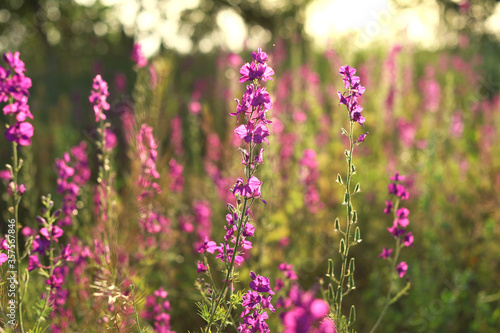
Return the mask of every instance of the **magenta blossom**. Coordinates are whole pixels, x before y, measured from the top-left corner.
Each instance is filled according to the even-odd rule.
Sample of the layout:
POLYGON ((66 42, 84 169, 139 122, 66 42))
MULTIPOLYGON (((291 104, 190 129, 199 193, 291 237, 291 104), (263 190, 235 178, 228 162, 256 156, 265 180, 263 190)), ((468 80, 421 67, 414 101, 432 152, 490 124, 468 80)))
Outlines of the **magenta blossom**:
POLYGON ((248 182, 245 186, 242 178, 238 178, 235 186, 233 190, 233 193, 235 196, 239 194, 240 195, 247 198, 259 198, 261 195, 261 187, 262 183, 257 177, 253 176, 248 180, 248 182))
POLYGON ((6 254, 2 253, 0 253, 0 266, 5 262, 8 260, 8 256, 6 254))
POLYGON ((393 251, 392 249, 388 249, 384 247, 383 248, 382 253, 378 256, 381 258, 386 259, 390 257, 393 251))
POLYGON ((414 238, 413 234, 410 232, 408 232, 408 233, 404 235, 403 242, 403 244, 407 247, 411 246, 413 244, 414 238))
POLYGON ((106 99, 109 95, 107 82, 102 79, 101 75, 97 75, 93 81, 92 90, 90 95, 89 100, 93 107, 95 114, 95 121, 99 123, 99 120, 106 120, 106 117, 103 112, 105 110, 109 110, 111 106, 107 103, 106 99))
POLYGON ((208 269, 206 265, 199 261, 198 262, 197 267, 197 271, 195 271, 199 274, 207 272, 208 269))
POLYGON ((390 201, 386 200, 385 203, 386 207, 384 208, 384 212, 385 214, 389 214, 391 211, 393 207, 393 205, 392 201, 390 201))
POLYGON ((401 279, 406 273, 408 269, 408 266, 406 262, 402 262, 398 264, 396 269, 397 269, 398 274, 401 279))
POLYGON ((131 60, 135 62, 139 68, 142 68, 146 66, 148 62, 146 58, 143 53, 141 44, 139 43, 134 43, 132 52, 131 56, 131 60))
POLYGON ((409 222, 408 218, 409 214, 409 210, 407 208, 401 207, 403 208, 399 208, 396 212, 396 219, 394 222, 395 225, 398 224, 402 227, 404 228, 408 226, 409 222))
POLYGON ((27 146, 31 144, 31 138, 34 133, 34 128, 30 123, 26 122, 17 122, 8 128, 5 134, 7 140, 12 142, 16 142, 18 144, 22 146, 27 146))

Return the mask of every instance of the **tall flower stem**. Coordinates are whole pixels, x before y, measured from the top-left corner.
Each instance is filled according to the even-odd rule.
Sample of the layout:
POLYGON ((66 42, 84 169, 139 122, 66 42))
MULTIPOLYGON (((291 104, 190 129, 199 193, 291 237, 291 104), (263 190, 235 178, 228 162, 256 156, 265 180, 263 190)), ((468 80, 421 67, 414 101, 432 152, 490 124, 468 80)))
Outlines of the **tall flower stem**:
POLYGON ((401 247, 401 239, 397 237, 395 256, 392 263, 390 279, 390 283, 384 306, 376 322, 373 327, 370 331, 370 333, 374 333, 381 322, 388 308, 391 303, 391 298, 394 286, 394 282, 395 280, 394 275, 396 271, 396 265, 398 261, 400 251, 401 247))
POLYGON ((345 295, 343 290, 344 282, 346 277, 348 261, 348 256, 350 245, 351 232, 352 218, 352 213, 353 209, 351 199, 351 186, 353 159, 353 150, 354 146, 353 133, 353 121, 350 121, 350 125, 349 138, 350 145, 349 152, 347 158, 347 177, 345 189, 346 206, 346 220, 347 222, 346 231, 344 235, 345 249, 344 253, 341 252, 342 261, 340 281, 340 290, 339 301, 337 305, 337 321, 341 320, 341 313, 343 297, 351 290, 346 291, 345 295))
MULTIPOLYGON (((268 60, 267 54, 260 49, 252 53, 255 62, 244 64, 240 70, 241 75, 239 82, 251 81, 247 86, 241 102, 237 100, 236 112, 229 114, 237 117, 242 113, 247 123, 241 124, 233 132, 248 144, 248 152, 244 149, 240 149, 245 167, 245 173, 246 181, 239 177, 233 187, 232 192, 236 199, 236 208, 228 204, 230 214, 225 215, 229 225, 226 230, 225 242, 214 249, 220 253, 215 257, 221 259, 225 266, 225 278, 219 292, 213 283, 210 312, 203 314, 207 324, 204 331, 210 332, 215 322, 222 321, 217 326, 217 333, 222 332, 227 325, 227 321, 231 317, 232 323, 236 328, 236 323, 232 317, 234 302, 233 291, 235 279, 235 265, 240 264, 244 259, 240 254, 252 244, 245 238, 253 235, 253 226, 248 230, 250 218, 250 210, 256 198, 261 198, 261 182, 254 175, 259 165, 263 163, 262 157, 263 147, 259 153, 254 152, 256 145, 263 142, 270 144, 266 137, 271 134, 266 126, 270 122, 266 117, 266 112, 272 108, 271 99, 265 88, 260 87, 259 82, 270 80, 275 71, 264 63, 268 60), (223 316, 218 312, 222 304, 223 316), (229 301, 226 307, 229 288, 229 301), (231 242, 235 246, 229 246, 231 242)), ((252 273, 253 279, 258 277, 252 273)), ((240 331, 243 326, 237 327, 240 331)))
MULTIPOLYGON (((15 252, 17 268, 17 279, 19 279, 21 271, 21 266, 19 250, 19 228, 20 230, 19 221, 19 206, 21 199, 18 190, 18 173, 20 168, 18 158, 17 148, 18 144, 16 142, 12 142, 13 154, 13 168, 12 172, 13 176, 13 181, 15 188, 13 191, 14 209, 14 219, 16 224, 15 229, 15 252)), ((19 283, 17 287, 16 298, 16 302, 18 305, 18 310, 19 326, 22 333, 24 333, 23 317, 22 308, 22 299, 20 296, 20 287, 19 283)))
POLYGON ((349 258, 349 248, 361 242, 359 227, 355 227, 354 238, 352 234, 353 224, 357 223, 357 214, 352 205, 352 198, 356 193, 360 191, 359 182, 353 189, 351 184, 355 169, 353 161, 354 147, 364 141, 367 133, 360 135, 358 139, 354 140, 354 123, 358 123, 362 126, 366 119, 361 115, 363 109, 358 103, 358 98, 361 97, 365 90, 360 84, 360 78, 353 75, 357 72, 354 68, 347 66, 341 66, 339 72, 343 76, 344 88, 348 90, 343 93, 338 91, 339 103, 346 106, 349 120, 349 132, 342 127, 342 134, 349 138, 349 147, 345 152, 347 165, 346 182, 344 183, 339 173, 336 180, 342 185, 345 190, 343 203, 346 207, 346 225, 344 230, 340 227, 340 223, 338 217, 335 221, 335 231, 338 231, 342 236, 340 240, 339 249, 341 257, 341 266, 340 275, 337 279, 334 275, 333 260, 329 259, 327 275, 333 283, 337 286, 335 291, 331 282, 328 287, 328 298, 332 307, 337 327, 342 332, 348 332, 349 327, 352 326, 355 320, 355 309, 352 305, 349 315, 348 322, 342 314, 342 308, 343 298, 355 289, 354 278, 355 262, 355 258, 349 258), (346 277, 350 280, 346 284, 346 277))
POLYGON ((217 309, 220 305, 223 299, 225 299, 228 284, 231 283, 231 288, 232 286, 234 271, 234 265, 237 252, 239 248, 239 244, 242 230, 243 220, 246 214, 247 210, 247 203, 249 199, 245 198, 243 204, 243 210, 239 217, 238 222, 238 226, 237 237, 231 260, 229 266, 227 267, 227 271, 226 276, 224 280, 224 283, 220 292, 217 296, 217 301, 211 309, 209 320, 206 328, 209 329, 213 322, 213 317, 215 314, 217 309))

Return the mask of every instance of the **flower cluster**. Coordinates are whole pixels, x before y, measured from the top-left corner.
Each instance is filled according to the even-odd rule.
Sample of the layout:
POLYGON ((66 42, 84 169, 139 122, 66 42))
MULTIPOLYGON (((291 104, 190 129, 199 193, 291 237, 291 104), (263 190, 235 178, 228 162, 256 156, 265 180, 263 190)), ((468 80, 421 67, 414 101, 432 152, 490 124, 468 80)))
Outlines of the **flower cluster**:
MULTIPOLYGON (((236 112, 229 114, 237 117, 238 123, 240 114, 244 115, 245 123, 237 127, 234 131, 237 137, 244 140, 248 145, 248 149, 240 149, 245 167, 245 179, 239 177, 231 190, 236 207, 228 203, 229 213, 225 216, 228 224, 224 238, 225 242, 214 247, 206 236, 204 243, 199 249, 201 253, 213 251, 217 251, 216 258, 221 260, 226 265, 226 275, 224 279, 224 284, 220 291, 212 291, 211 299, 210 312, 206 319, 207 323, 206 330, 210 330, 215 320, 215 310, 219 308, 226 295, 227 288, 233 288, 235 273, 235 265, 240 265, 244 260, 244 251, 252 248, 252 243, 246 238, 254 235, 255 228, 250 222, 250 209, 256 198, 266 203, 261 197, 261 190, 262 182, 254 175, 258 168, 263 162, 263 148, 257 152, 256 145, 264 142, 269 144, 267 137, 270 133, 266 125, 272 123, 266 117, 266 113, 273 107, 270 97, 265 88, 259 86, 262 81, 272 80, 271 76, 275 72, 265 63, 268 59, 267 54, 260 49, 252 53, 255 62, 244 64, 240 70, 241 77, 240 82, 252 81, 247 87, 241 101, 237 100, 236 112), (230 246, 231 242, 235 246, 230 246)), ((245 322, 238 328, 240 332, 270 332, 265 323, 267 313, 257 309, 257 305, 264 299, 262 308, 269 308, 270 303, 260 296, 258 292, 271 292, 270 288, 266 289, 265 285, 269 286, 269 281, 265 282, 262 277, 257 277, 253 272, 251 287, 255 293, 250 292, 244 298, 244 305, 246 309, 242 315, 245 322)), ((205 163, 205 168, 209 169, 214 177, 218 173, 214 163, 210 160, 205 163)), ((205 272, 209 269, 204 263, 198 262, 197 273, 205 272)), ((226 314, 227 318, 232 310, 234 302, 231 298, 226 314)), ((219 329, 227 324, 225 318, 219 329)))
POLYGON ((365 87, 360 85, 360 78, 354 75, 357 70, 347 65, 345 66, 341 66, 339 72, 343 77, 344 87, 349 90, 343 93, 337 92, 339 98, 340 104, 346 105, 348 109, 350 120, 358 123, 362 125, 365 121, 365 118, 361 114, 363 109, 358 103, 358 99, 362 96, 365 91, 365 87))
POLYGON ((24 62, 19 58, 20 52, 8 53, 3 55, 3 60, 8 64, 7 70, 0 65, 0 103, 9 103, 3 107, 3 114, 8 115, 15 116, 15 123, 9 126, 6 131, 5 135, 8 141, 15 142, 23 147, 31 144, 31 139, 34 133, 34 127, 25 119, 29 118, 33 119, 29 106, 27 103, 29 94, 28 90, 32 84, 31 79, 24 74, 25 68, 24 62))
POLYGON ((337 333, 335 323, 327 316, 330 310, 327 302, 321 299, 315 299, 313 291, 302 291, 298 284, 294 283, 291 288, 287 298, 280 301, 280 307, 286 308, 286 311, 280 315, 283 325, 282 333, 299 333, 303 332, 326 333, 337 333))
MULTIPOLYGON (((153 135, 153 128, 143 123, 137 136, 137 149, 141 164, 141 172, 137 184, 140 189, 141 193, 137 198, 140 203, 146 198, 151 199, 157 194, 161 193, 160 185, 156 181, 161 176, 157 170, 156 165, 158 152, 157 151, 158 146, 153 135)), ((171 224, 170 219, 155 211, 151 205, 147 203, 143 203, 140 208, 141 212, 141 216, 139 220, 139 225, 147 232, 151 234, 157 234, 161 232, 167 232, 171 224)))
POLYGON ((109 95, 107 82, 102 79, 101 75, 97 75, 94 79, 90 96, 89 95, 89 100, 93 107, 95 114, 95 121, 99 123, 99 120, 106 120, 106 115, 102 112, 105 110, 109 110, 110 106, 106 100, 109 95))
POLYGON ((204 240, 208 239, 211 235, 212 228, 211 213, 210 205, 208 201, 196 201, 193 206, 197 228, 196 227, 196 231, 198 238, 198 243, 194 245, 196 250, 200 247, 200 243, 204 243, 204 240))
POLYGON ((167 300, 168 292, 161 287, 158 290, 154 291, 153 295, 149 295, 146 300, 146 309, 142 313, 142 317, 153 322, 154 331, 158 333, 176 333, 173 331, 171 331, 170 322, 170 315, 166 312, 172 310, 169 301, 167 300))
POLYGON ((302 157, 299 162, 300 168, 300 177, 302 182, 306 188, 306 193, 304 198, 306 206, 310 212, 314 214, 318 212, 324 205, 320 200, 320 196, 317 188, 316 183, 319 177, 318 164, 316 157, 316 152, 312 149, 305 149, 302 157))
POLYGON ((80 192, 80 188, 88 182, 91 174, 88 159, 86 152, 86 143, 82 141, 80 144, 71 148, 70 153, 67 152, 63 154, 63 159, 55 159, 55 167, 58 174, 57 185, 58 183, 58 193, 63 195, 63 200, 62 209, 63 215, 57 224, 60 226, 69 226, 72 222, 72 217, 76 214, 77 210, 76 202, 80 192))
MULTIPOLYGON (((396 202, 388 201, 384 202, 386 206, 384 210, 384 214, 390 214, 393 210, 394 218, 393 225, 388 228, 389 233, 396 239, 396 249, 397 257, 399 254, 399 249, 404 246, 408 247, 412 245, 414 240, 414 235, 410 232, 406 232, 406 228, 410 223, 408 218, 409 214, 409 210, 404 207, 399 207, 400 200, 406 200, 409 196, 408 190, 400 183, 405 180, 405 176, 401 175, 396 171, 394 176, 390 177, 392 183, 388 185, 389 194, 396 196, 396 202)), ((400 278, 402 278, 406 273, 408 266, 406 262, 401 262, 397 265, 396 269, 400 278)), ((388 249, 384 247, 379 257, 386 259, 390 258, 393 253, 393 249, 388 249)))
POLYGON ((61 311, 62 307, 65 303, 69 293, 68 290, 63 288, 69 269, 66 263, 74 261, 70 244, 64 245, 60 243, 60 238, 63 236, 64 232, 60 227, 55 224, 56 220, 61 214, 61 210, 57 210, 52 215, 50 211, 54 203, 49 196, 42 196, 42 201, 45 207, 44 212, 44 216, 37 216, 36 220, 43 226, 37 234, 34 230, 28 227, 24 227, 22 232, 25 236, 30 237, 34 236, 29 253, 31 253, 28 257, 28 271, 41 270, 40 274, 48 277, 46 281, 47 291, 42 297, 56 311, 61 311), (41 264, 39 256, 46 256, 48 261, 48 266, 41 264), (58 257, 54 254, 56 242, 59 246, 58 257))
POLYGON ((141 44, 139 43, 134 43, 131 55, 131 60, 135 62, 139 68, 142 68, 146 66, 148 62, 146 58, 143 53, 141 44))
POLYGON ((269 278, 263 277, 252 272, 250 274, 252 281, 250 285, 251 290, 248 290, 246 295, 244 295, 242 304, 244 309, 241 315, 243 321, 238 328, 238 332, 245 333, 252 333, 256 332, 269 333, 270 331, 268 326, 265 321, 269 317, 265 309, 269 309, 270 311, 275 312, 275 310, 271 303, 271 298, 275 293, 271 288, 269 278), (267 297, 264 293, 268 293, 267 297))
MULTIPOLYGON (((226 233, 224 237, 225 243, 215 248, 218 253, 215 257, 224 262, 231 262, 233 257, 234 249, 230 248, 229 241, 236 245, 238 229, 237 222, 239 219, 238 213, 232 213, 234 214, 228 213, 226 216, 226 221, 228 222, 228 226, 225 227, 226 233)), ((239 244, 242 250, 248 250, 252 248, 252 243, 245 238, 254 236, 255 228, 251 223, 247 222, 240 236, 239 244)), ((239 255, 239 251, 234 260, 235 263, 239 265, 244 261, 244 256, 239 255)))
POLYGON ((174 158, 172 158, 169 163, 169 170, 170 186, 169 188, 171 192, 175 192, 177 193, 182 192, 184 184, 184 180, 183 173, 184 169, 182 165, 178 163, 177 162, 174 158))
POLYGON ((161 193, 161 189, 158 183, 154 181, 160 177, 156 167, 157 153, 158 146, 153 136, 153 128, 143 123, 137 136, 137 147, 138 153, 141 163, 141 173, 137 182, 137 185, 141 188, 142 192, 138 197, 139 201, 146 197, 152 197, 156 191, 157 194, 161 193))
MULTIPOLYGON (((293 264, 288 264, 284 262, 278 265, 278 267, 285 277, 285 280, 288 284, 289 282, 297 280, 298 278, 293 268, 293 264)), ((275 289, 278 293, 285 285, 283 279, 279 278, 276 281, 275 289)), ((283 303, 283 300, 281 296, 280 298, 277 305, 278 309, 283 303)))

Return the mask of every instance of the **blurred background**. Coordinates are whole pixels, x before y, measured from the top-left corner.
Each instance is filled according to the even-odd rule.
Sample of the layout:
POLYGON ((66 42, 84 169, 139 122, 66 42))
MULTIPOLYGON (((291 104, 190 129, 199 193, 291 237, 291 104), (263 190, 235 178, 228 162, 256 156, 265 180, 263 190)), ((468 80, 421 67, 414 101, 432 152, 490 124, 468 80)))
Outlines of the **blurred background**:
MULTIPOLYGON (((119 143, 115 150, 116 188, 120 198, 122 233, 133 233, 136 214, 125 211, 133 201, 134 152, 123 126, 123 115, 133 112, 136 120, 153 126, 160 145, 159 169, 165 189, 159 200, 173 224, 175 240, 170 236, 168 251, 155 266, 134 267, 130 262, 130 272, 145 294, 162 286, 170 292, 172 328, 179 332, 197 329, 201 324, 194 307, 197 254, 192 251, 193 236, 183 231, 177 217, 192 214, 195 200, 208 200, 212 214, 212 239, 222 240, 227 191, 242 171, 233 132, 235 120, 229 116, 245 88, 237 82, 240 65, 251 60, 250 52, 260 46, 269 54, 276 76, 267 86, 274 104, 275 123, 262 170, 263 196, 270 204, 255 207, 256 234, 252 258, 242 270, 242 284, 247 286, 250 267, 266 276, 280 276, 276 265, 284 261, 294 264, 302 289, 314 288, 326 271, 326 260, 338 256, 337 235, 332 231, 335 216, 343 216, 341 188, 334 182, 337 173, 345 173, 344 147, 339 128, 347 126, 344 112, 339 108, 336 91, 344 89, 337 67, 348 64, 356 68, 366 91, 363 101, 366 122, 364 130, 370 132, 364 144, 355 149, 357 174, 363 192, 354 199, 364 242, 352 250, 357 262, 357 290, 347 300, 358 308, 357 332, 366 332, 376 319, 386 291, 387 264, 376 256, 393 242, 386 230, 393 222, 383 212, 389 178, 396 170, 408 176, 410 221, 416 244, 402 252, 412 284, 409 294, 388 310, 381 332, 498 332, 500 328, 500 208, 500 132, 500 1, 402 0, 216 0, 49 0, 45 1, 5 0, 0 5, 0 53, 19 51, 33 82, 29 102, 34 118, 35 135, 32 146, 22 149, 23 156, 28 162, 23 170, 29 192, 23 201, 25 225, 35 224, 41 194, 57 192, 54 160, 82 140, 89 142, 93 174, 97 174, 94 140, 94 116, 88 101, 93 76, 100 73, 109 84, 111 109, 108 114, 119 143), (304 178, 304 150, 315 149, 319 174, 312 189, 304 178), (185 184, 182 192, 169 191, 172 158, 184 167, 185 184), (138 69, 129 57, 134 43, 139 41, 149 61, 148 67, 138 69), (139 283, 150 272, 149 282, 139 283)), ((90 244, 91 213, 79 216, 81 229, 72 232, 90 244)), ((1 165, 10 161, 10 146, 2 142, 0 153, 1 165)), ((280 331, 279 318, 274 318, 271 331, 280 331)), ((117 247, 127 248, 126 235, 117 247)), ((92 206, 91 199, 83 200, 82 207, 92 206)), ((6 203, 1 201, 0 209, 6 213, 6 203)))

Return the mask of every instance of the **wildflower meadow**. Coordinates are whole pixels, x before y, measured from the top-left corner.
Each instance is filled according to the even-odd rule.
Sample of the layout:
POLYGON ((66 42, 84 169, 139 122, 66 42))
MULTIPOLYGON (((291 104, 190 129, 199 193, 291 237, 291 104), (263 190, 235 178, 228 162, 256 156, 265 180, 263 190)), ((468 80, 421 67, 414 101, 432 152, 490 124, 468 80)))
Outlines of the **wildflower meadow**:
POLYGON ((319 50, 302 48, 302 36, 275 39, 237 53, 222 48, 186 56, 168 49, 146 58, 141 42, 128 43, 118 55, 63 58, 45 63, 32 48, 6 49, 0 62, 1 143, 0 148, 0 332, 198 332, 371 333, 380 332, 500 332, 500 202, 500 109, 498 53, 480 54, 473 38, 453 47, 423 50, 409 42, 392 42, 363 49, 351 47, 349 38, 319 50))

